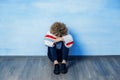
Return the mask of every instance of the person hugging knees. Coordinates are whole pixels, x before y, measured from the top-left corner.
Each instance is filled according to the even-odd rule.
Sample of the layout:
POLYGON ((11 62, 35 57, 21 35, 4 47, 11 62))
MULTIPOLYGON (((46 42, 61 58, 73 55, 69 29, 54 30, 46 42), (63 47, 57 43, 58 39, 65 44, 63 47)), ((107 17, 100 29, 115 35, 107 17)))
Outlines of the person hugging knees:
POLYGON ((53 69, 54 74, 60 74, 60 72, 64 74, 67 73, 68 70, 66 66, 67 61, 69 52, 69 48, 73 45, 73 40, 72 36, 68 33, 68 30, 65 24, 60 22, 56 22, 52 24, 50 28, 50 32, 49 30, 45 36, 45 39, 44 40, 45 44, 48 48, 48 54, 47 54, 49 59, 53 62, 54 66, 54 71, 53 69))

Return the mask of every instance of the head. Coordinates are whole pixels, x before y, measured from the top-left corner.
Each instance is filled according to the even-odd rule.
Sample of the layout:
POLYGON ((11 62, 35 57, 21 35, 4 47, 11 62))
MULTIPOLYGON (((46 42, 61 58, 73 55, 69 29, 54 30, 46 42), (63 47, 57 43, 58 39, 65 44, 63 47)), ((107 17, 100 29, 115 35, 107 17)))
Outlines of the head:
POLYGON ((68 31, 68 30, 65 24, 60 22, 56 22, 52 24, 50 29, 50 33, 54 34, 56 36, 61 37, 67 35, 68 31))

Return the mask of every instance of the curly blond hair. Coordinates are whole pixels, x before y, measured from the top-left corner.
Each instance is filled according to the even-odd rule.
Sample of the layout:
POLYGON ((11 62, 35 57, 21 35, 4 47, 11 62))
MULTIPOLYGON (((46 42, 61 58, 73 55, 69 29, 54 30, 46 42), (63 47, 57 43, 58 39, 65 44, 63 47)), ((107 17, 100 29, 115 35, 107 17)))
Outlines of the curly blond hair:
POLYGON ((60 22, 56 22, 52 24, 50 29, 50 33, 54 34, 56 36, 61 37, 67 35, 68 31, 68 30, 65 24, 60 22))

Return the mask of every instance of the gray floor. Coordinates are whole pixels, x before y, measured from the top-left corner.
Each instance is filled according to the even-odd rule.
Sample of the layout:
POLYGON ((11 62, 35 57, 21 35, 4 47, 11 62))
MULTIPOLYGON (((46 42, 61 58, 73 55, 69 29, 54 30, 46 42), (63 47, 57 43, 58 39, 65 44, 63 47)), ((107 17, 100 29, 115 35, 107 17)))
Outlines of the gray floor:
POLYGON ((0 80, 120 80, 120 56, 116 56, 98 57, 73 57, 69 58, 69 61, 67 65, 69 69, 68 73, 66 74, 54 75, 53 72, 53 65, 49 60, 47 57, 34 56, 34 57, 15 57, 16 56, 11 57, 7 57, 1 56, 0 59, 0 80))

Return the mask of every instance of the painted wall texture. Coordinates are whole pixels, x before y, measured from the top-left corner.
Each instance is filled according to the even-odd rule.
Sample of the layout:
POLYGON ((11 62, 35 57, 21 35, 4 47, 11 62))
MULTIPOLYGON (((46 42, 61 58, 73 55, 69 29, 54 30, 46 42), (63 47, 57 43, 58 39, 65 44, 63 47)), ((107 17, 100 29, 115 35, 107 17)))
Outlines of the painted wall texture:
POLYGON ((47 55, 47 48, 44 44, 44 36, 49 29, 52 23, 56 21, 64 22, 67 26, 69 30, 69 32, 73 35, 74 41, 74 46, 70 48, 70 55, 120 55, 120 0, 0 0, 0 55, 47 55))

